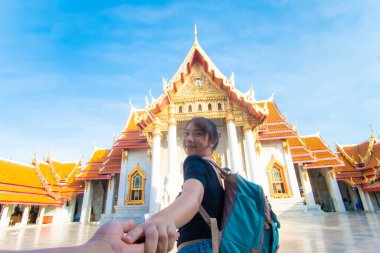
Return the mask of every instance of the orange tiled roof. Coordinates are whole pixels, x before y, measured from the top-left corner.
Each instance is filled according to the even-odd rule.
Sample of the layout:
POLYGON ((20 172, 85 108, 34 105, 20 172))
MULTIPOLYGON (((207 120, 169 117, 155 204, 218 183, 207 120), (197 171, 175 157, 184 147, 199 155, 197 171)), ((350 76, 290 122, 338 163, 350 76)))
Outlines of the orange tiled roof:
POLYGON ((362 186, 363 188, 372 184, 380 179, 380 143, 376 140, 372 134, 369 140, 358 145, 336 145, 337 149, 339 152, 338 154, 344 162, 345 166, 340 168, 334 168, 338 180, 344 180, 349 183, 353 185, 352 177, 356 178, 355 184, 362 186))
POLYGON ((16 193, 12 193, 0 191, 0 203, 5 204, 14 204, 35 205, 45 205, 60 206, 64 203, 58 202, 54 199, 49 196, 24 194, 16 193))
POLYGON ((62 171, 60 165, 63 164, 55 161, 54 162, 49 158, 48 162, 40 162, 35 158, 33 161, 38 176, 41 182, 45 189, 54 199, 62 201, 71 199, 75 195, 84 192, 84 187, 83 182, 78 181, 74 181, 76 173, 80 168, 76 163, 71 163, 71 172, 67 169, 68 165, 66 163, 64 166, 65 172, 58 175, 62 171), (63 178, 63 175, 66 175, 66 178, 63 178), (52 167, 56 165, 60 167, 52 167))
POLYGON ((297 137, 293 137, 288 139, 289 149, 290 147, 290 152, 292 156, 293 163, 307 163, 316 162, 316 158, 313 155, 306 147, 306 146, 300 138, 298 135, 297 137))
POLYGON ((380 143, 377 143, 373 145, 372 151, 370 156, 368 160, 368 162, 365 167, 366 169, 379 168, 380 166, 380 143))
POLYGON ((35 168, 31 165, 23 164, 3 159, 0 159, 0 203, 7 204, 49 205, 62 205, 62 202, 54 199, 50 197, 44 188, 39 179, 36 172, 35 168))
POLYGON ((69 176, 74 170, 74 173, 77 169, 78 165, 78 163, 72 163, 74 162, 69 163, 65 163, 56 161, 51 159, 49 155, 49 157, 47 160, 48 165, 49 163, 50 169, 58 182, 67 182, 69 176))
POLYGON ((76 180, 96 180, 109 179, 110 177, 108 176, 99 174, 99 171, 102 167, 103 163, 107 158, 110 152, 110 149, 95 149, 93 153, 89 160, 86 164, 86 166, 81 169, 80 173, 76 176, 76 180))
POLYGON ((116 140, 113 146, 113 149, 130 149, 149 148, 149 145, 147 139, 141 132, 141 131, 135 122, 136 118, 137 118, 144 114, 144 110, 139 110, 133 109, 130 114, 121 136, 116 140))
POLYGON ((120 168, 122 157, 122 149, 116 149, 112 148, 106 160, 103 164, 101 170, 100 168, 99 174, 111 174, 120 173, 120 168))
POLYGON ((256 103, 263 108, 268 108, 268 114, 266 119, 263 124, 259 128, 259 135, 258 140, 271 140, 286 139, 298 136, 294 129, 288 124, 284 116, 280 112, 274 100, 270 99, 271 100, 259 101, 256 103))
POLYGON ((320 168, 337 167, 344 166, 344 164, 337 155, 336 155, 331 151, 327 145, 318 134, 318 135, 307 136, 301 137, 301 139, 305 144, 308 150, 310 150, 317 161, 310 164, 305 165, 304 168, 309 169, 320 168))
POLYGON ((357 145, 336 145, 339 152, 341 152, 344 157, 351 163, 357 167, 362 167, 366 166, 370 159, 373 151, 374 146, 376 146, 377 141, 373 135, 374 134, 372 134, 369 140, 357 145))

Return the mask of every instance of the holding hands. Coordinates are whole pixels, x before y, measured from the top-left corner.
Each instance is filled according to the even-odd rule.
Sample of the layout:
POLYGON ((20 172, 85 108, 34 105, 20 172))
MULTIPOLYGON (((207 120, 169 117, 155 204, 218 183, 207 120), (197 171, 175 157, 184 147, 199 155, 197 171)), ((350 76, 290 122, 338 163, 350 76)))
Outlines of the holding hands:
POLYGON ((131 246, 138 242, 142 239, 144 240, 144 253, 166 253, 173 249, 175 242, 180 234, 176 230, 177 228, 173 219, 169 217, 165 217, 159 213, 158 213, 146 222, 139 225, 133 229, 128 232, 125 238, 126 242, 131 244, 131 246))

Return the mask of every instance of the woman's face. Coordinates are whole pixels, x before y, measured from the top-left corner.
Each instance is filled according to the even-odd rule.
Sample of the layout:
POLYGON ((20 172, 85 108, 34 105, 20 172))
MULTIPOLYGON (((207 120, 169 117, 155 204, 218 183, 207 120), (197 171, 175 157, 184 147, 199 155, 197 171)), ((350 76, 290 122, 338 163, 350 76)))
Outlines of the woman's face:
POLYGON ((193 122, 190 122, 184 131, 184 135, 183 142, 184 149, 187 155, 198 155, 204 157, 211 156, 212 152, 212 147, 216 144, 214 143, 209 143, 209 137, 198 128, 195 126, 193 122))

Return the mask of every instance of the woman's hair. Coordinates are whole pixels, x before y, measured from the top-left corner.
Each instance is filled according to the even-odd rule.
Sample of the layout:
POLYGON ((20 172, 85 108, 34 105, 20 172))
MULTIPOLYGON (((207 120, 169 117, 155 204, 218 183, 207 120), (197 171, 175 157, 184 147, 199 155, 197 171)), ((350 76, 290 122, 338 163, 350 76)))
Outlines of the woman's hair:
POLYGON ((208 136, 209 143, 215 141, 215 145, 212 148, 212 150, 215 150, 218 145, 219 141, 219 136, 217 131, 217 127, 215 123, 211 120, 203 117, 194 117, 185 125, 185 129, 191 122, 203 133, 207 136, 208 136))

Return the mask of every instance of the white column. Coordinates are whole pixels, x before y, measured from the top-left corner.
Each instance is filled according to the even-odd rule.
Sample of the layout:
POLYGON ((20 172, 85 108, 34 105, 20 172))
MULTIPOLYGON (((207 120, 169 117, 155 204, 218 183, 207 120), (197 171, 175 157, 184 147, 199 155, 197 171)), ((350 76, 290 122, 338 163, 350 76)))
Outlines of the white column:
POLYGON ((300 164, 298 169, 301 181, 304 194, 307 205, 311 206, 316 205, 313 193, 312 188, 307 170, 303 169, 303 165, 300 164))
POLYGON ((127 187, 127 167, 128 151, 126 150, 124 151, 123 152, 121 165, 120 172, 119 184, 118 193, 117 206, 124 206, 125 204, 126 195, 127 187))
POLYGON ((108 181, 108 185, 107 196, 106 203, 105 214, 111 214, 113 209, 114 192, 115 186, 114 182, 115 180, 115 176, 112 176, 108 181))
POLYGON ((256 152, 254 142, 254 136, 252 131, 252 127, 249 123, 247 118, 244 118, 244 123, 243 127, 244 135, 245 140, 247 149, 248 167, 247 169, 248 179, 253 182, 258 183, 259 178, 260 178, 258 169, 256 165, 255 156, 256 158, 256 152))
POLYGON ((155 118, 153 133, 152 148, 152 161, 151 174, 150 203, 149 210, 150 214, 153 214, 160 210, 161 183, 160 166, 160 158, 161 140, 161 136, 160 123, 159 118, 155 118))
POLYGON ((44 206, 40 206, 39 209, 37 220, 37 225, 41 225, 43 224, 43 220, 45 212, 45 208, 44 206))
POLYGON ((178 162, 177 143, 177 129, 175 115, 175 105, 171 103, 169 107, 168 133, 168 159, 167 157, 168 165, 168 170, 166 190, 168 194, 169 199, 167 204, 172 203, 180 190, 181 182, 179 176, 179 166, 178 162))
POLYGON ((74 218, 75 211, 76 201, 76 197, 78 196, 75 196, 71 199, 70 204, 70 211, 69 218, 69 222, 73 222, 74 218))
POLYGON ((84 193, 82 206, 80 219, 80 223, 86 223, 90 222, 91 211, 92 201, 92 196, 93 192, 92 188, 93 186, 92 181, 85 181, 85 191, 84 193))
POLYGON ((292 189, 293 197, 296 198, 300 199, 302 197, 301 196, 298 183, 297 178, 295 171, 293 162, 291 156, 289 148, 287 141, 286 140, 283 144, 283 151, 287 167, 288 175, 290 183, 291 189, 292 189))
POLYGON ((248 167, 247 169, 248 179, 253 182, 262 186, 264 192, 266 196, 270 196, 270 191, 267 177, 265 169, 260 170, 258 158, 255 145, 256 138, 252 130, 252 126, 249 124, 247 116, 245 117, 243 126, 244 136, 247 151, 244 153, 247 157, 248 163, 247 162, 248 167))
POLYGON ((30 211, 30 206, 25 206, 22 214, 21 224, 22 226, 27 225, 30 211))
POLYGON ((363 205, 365 211, 373 212, 374 210, 374 208, 371 201, 369 196, 368 193, 364 192, 361 187, 358 187, 358 191, 363 205))
POLYGON ((4 205, 2 209, 0 223, 0 227, 5 227, 9 226, 9 223, 10 219, 13 209, 13 205, 4 205))
POLYGON ((232 113, 232 107, 228 101, 226 104, 226 108, 227 114, 226 119, 227 131, 229 148, 231 156, 231 163, 232 167, 231 169, 234 173, 238 173, 242 175, 243 176, 245 176, 245 172, 243 171, 242 166, 241 157, 239 153, 237 136, 236 127, 234 121, 234 117, 232 113))
POLYGON ((330 169, 329 170, 325 172, 325 176, 329 190, 330 196, 332 197, 336 212, 346 212, 342 197, 340 192, 338 184, 336 180, 334 172, 330 169))

